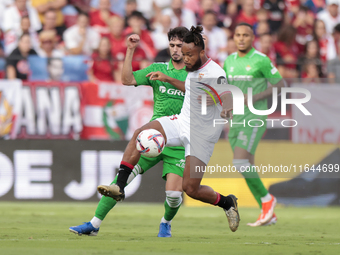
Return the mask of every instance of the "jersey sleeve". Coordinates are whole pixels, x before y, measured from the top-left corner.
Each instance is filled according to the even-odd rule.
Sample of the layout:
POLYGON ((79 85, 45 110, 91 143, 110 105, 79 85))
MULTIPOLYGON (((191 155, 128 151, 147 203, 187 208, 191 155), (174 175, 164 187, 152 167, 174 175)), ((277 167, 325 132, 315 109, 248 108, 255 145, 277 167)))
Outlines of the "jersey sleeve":
POLYGON ((151 64, 151 65, 143 69, 136 71, 133 72, 134 77, 137 83, 138 84, 135 86, 144 85, 152 86, 152 85, 149 78, 145 76, 151 72, 155 71, 154 64, 151 64))
POLYGON ((264 78, 266 78, 270 84, 274 85, 278 83, 282 78, 282 77, 278 71, 278 70, 272 63, 268 57, 265 57, 261 64, 261 65, 260 69, 263 74, 264 78))

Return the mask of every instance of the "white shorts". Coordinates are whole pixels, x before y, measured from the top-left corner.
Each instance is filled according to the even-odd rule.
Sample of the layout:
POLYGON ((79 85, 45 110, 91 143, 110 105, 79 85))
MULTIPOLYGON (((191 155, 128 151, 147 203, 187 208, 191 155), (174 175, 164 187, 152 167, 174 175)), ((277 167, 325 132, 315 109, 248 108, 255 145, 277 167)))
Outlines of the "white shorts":
POLYGON ((166 136, 167 140, 166 146, 168 147, 183 146, 185 149, 185 156, 195 156, 207 165, 212 155, 214 149, 215 143, 204 140, 202 137, 196 137, 190 142, 190 125, 186 122, 181 120, 178 114, 173 116, 169 116, 163 117, 156 119, 162 126, 166 136))

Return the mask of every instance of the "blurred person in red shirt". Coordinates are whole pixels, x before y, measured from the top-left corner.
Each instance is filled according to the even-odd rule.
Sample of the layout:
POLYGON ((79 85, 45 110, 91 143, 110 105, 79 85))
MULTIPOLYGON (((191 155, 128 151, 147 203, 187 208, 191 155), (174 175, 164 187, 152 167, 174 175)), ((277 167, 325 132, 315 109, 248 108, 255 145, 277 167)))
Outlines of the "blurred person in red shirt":
POLYGON ((320 73, 319 66, 314 60, 309 60, 305 62, 302 67, 302 75, 301 73, 302 82, 305 83, 309 84, 314 83, 321 83, 322 73, 320 73))
POLYGON ((147 55, 148 60, 153 60, 157 53, 154 46, 153 40, 152 40, 150 32, 147 30, 146 25, 146 20, 141 12, 135 11, 128 17, 127 23, 128 21, 128 26, 124 32, 126 34, 131 34, 133 33, 139 35, 140 39, 140 44, 139 42, 140 47, 144 50, 147 55))
POLYGON ((278 33, 277 40, 274 44, 274 47, 277 54, 277 67, 281 75, 286 78, 295 78, 299 76, 296 70, 296 64, 298 56, 298 48, 295 40, 296 34, 296 30, 293 26, 289 25, 284 25, 278 33))
POLYGON ((102 36, 107 36, 110 34, 110 30, 109 26, 110 20, 111 17, 117 15, 111 11, 111 5, 110 0, 100 0, 99 3, 98 10, 95 10, 90 13, 90 26, 95 30, 102 36))
POLYGON ((102 37, 100 41, 98 50, 93 53, 92 56, 91 67, 88 74, 89 79, 91 82, 102 81, 109 81, 113 82, 115 80, 114 77, 114 72, 115 68, 114 65, 114 61, 111 55, 111 46, 110 41, 108 37, 102 37))
POLYGON ((123 60, 125 55, 125 43, 124 26, 125 22, 124 19, 118 16, 114 16, 112 17, 111 17, 109 22, 110 28, 110 33, 109 37, 111 45, 112 45, 111 50, 111 54, 114 59, 119 60, 123 60))
POLYGON ((254 4, 254 0, 244 0, 243 4, 242 2, 242 7, 240 12, 239 13, 236 18, 236 24, 243 22, 247 23, 253 26, 254 26, 257 21, 256 13, 255 11, 254 4))
POLYGON ((325 65, 329 60, 336 58, 337 53, 336 52, 335 42, 333 36, 327 33, 326 31, 326 27, 324 21, 320 20, 315 20, 314 24, 313 35, 313 39, 317 41, 318 41, 319 46, 320 50, 320 55, 321 59, 325 65))
POLYGON ((313 14, 308 8, 304 6, 300 6, 298 12, 294 18, 293 17, 292 25, 296 28, 297 32, 296 39, 298 47, 300 52, 303 52, 308 39, 310 39, 313 32, 314 19, 314 15, 313 14))

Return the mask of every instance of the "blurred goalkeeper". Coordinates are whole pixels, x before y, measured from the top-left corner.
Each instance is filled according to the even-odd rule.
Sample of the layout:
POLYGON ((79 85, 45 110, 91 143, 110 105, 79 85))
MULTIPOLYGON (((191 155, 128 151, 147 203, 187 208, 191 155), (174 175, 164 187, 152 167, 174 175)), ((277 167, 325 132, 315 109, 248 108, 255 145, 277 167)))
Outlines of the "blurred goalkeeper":
MULTIPOLYGON (((132 61, 135 50, 139 43, 140 39, 138 35, 134 34, 128 37, 127 42, 127 50, 122 72, 122 83, 125 85, 132 85, 136 86, 143 85, 152 86, 154 95, 154 113, 151 121, 164 116, 168 116, 180 113, 183 104, 185 87, 180 90, 176 88, 169 83, 151 79, 153 72, 160 71, 170 77, 177 79, 181 81, 185 81, 187 74, 185 67, 181 50, 184 36, 189 30, 184 27, 177 27, 168 31, 169 49, 171 57, 170 61, 166 63, 154 63, 148 67, 134 72, 132 72, 132 61)), ((166 182, 165 191, 166 195, 166 199, 164 203, 165 211, 163 218, 161 220, 158 237, 171 237, 171 221, 175 216, 182 202, 182 180, 185 163, 185 153, 183 147, 166 147, 160 155, 154 158, 149 158, 142 156, 138 162, 134 167, 128 179, 127 184, 131 182, 138 174, 142 174, 161 161, 163 161, 163 178, 166 182)), ((78 226, 70 227, 70 231, 80 235, 97 236, 100 226, 107 214, 116 204, 116 200, 110 197, 103 196, 100 201, 95 212, 93 219, 89 222, 78 226)), ((109 192, 110 192, 110 186, 100 185, 109 192)), ((116 183, 117 177, 112 183, 116 183)))

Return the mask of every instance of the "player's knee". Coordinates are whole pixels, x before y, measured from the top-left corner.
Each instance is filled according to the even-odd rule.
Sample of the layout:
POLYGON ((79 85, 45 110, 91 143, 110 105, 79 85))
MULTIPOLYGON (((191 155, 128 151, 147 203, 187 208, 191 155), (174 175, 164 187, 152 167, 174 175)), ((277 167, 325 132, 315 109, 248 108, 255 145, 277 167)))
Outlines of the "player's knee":
POLYGON ((183 191, 190 197, 195 199, 197 196, 197 190, 199 190, 195 187, 191 185, 187 185, 183 184, 183 191))
POLYGON ((181 205, 182 201, 182 192, 180 191, 165 191, 166 193, 166 201, 170 208, 176 208, 181 205))
POLYGON ((249 170, 251 167, 251 165, 248 159, 234 159, 233 162, 233 164, 237 171, 241 173, 249 171, 249 170))

